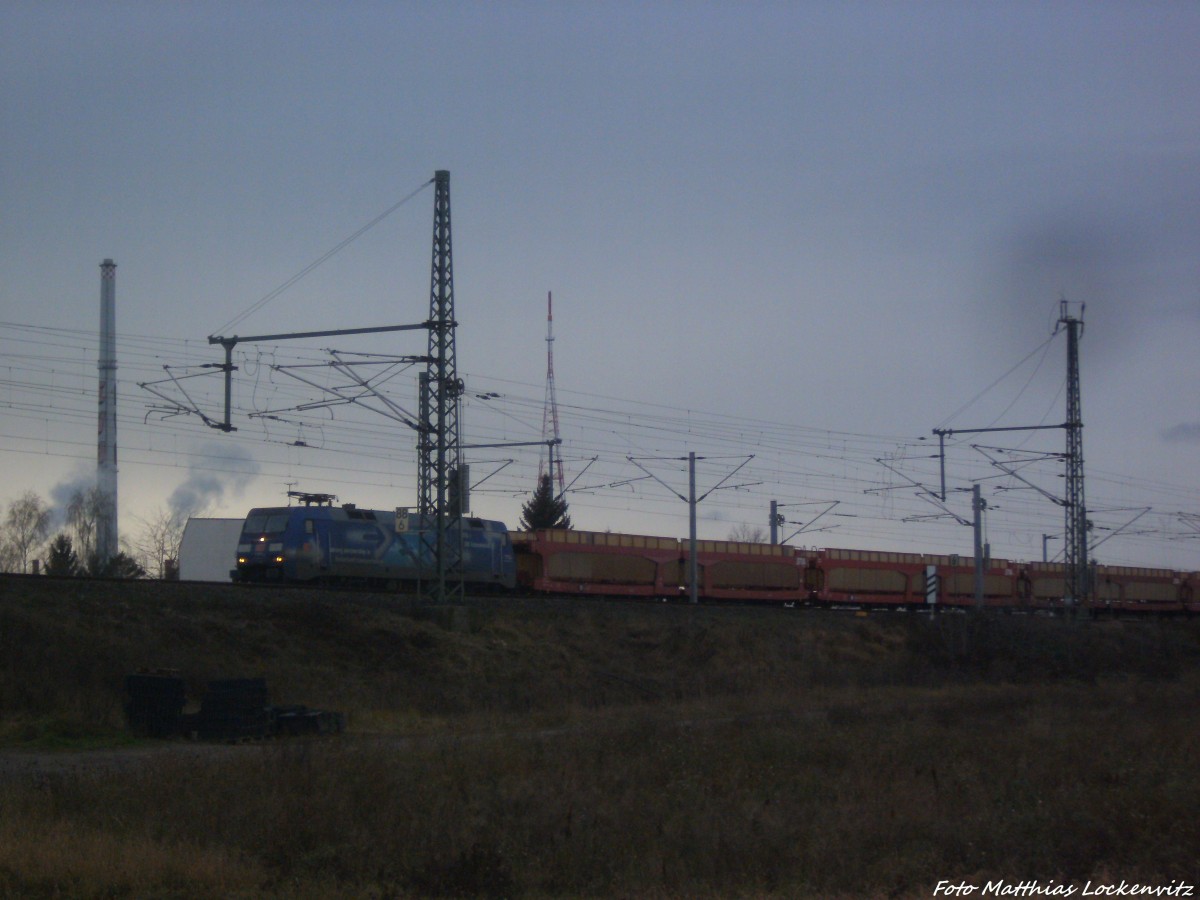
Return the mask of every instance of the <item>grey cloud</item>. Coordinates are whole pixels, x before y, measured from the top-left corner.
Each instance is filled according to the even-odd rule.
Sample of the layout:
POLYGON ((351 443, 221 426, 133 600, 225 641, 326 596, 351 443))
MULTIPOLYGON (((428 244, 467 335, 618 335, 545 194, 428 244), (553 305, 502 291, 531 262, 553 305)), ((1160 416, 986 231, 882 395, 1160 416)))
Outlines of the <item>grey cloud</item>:
POLYGON ((1184 443, 1200 443, 1200 422, 1184 422, 1167 429, 1162 433, 1163 439, 1169 442, 1184 443))

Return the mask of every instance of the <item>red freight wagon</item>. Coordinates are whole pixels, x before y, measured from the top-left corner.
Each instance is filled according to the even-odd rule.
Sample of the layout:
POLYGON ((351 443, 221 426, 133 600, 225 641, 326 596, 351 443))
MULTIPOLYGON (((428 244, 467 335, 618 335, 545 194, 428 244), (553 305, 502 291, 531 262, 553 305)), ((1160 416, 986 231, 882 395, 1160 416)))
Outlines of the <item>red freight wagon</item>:
MULTIPOLYGON (((827 549, 818 554, 815 564, 819 570, 818 601, 833 605, 920 608, 939 606, 970 607, 975 605, 975 576, 973 559, 948 556, 838 549, 827 549)), ((1009 560, 988 560, 983 575, 983 601, 985 606, 1010 608, 1030 605, 1029 589, 1018 566, 1009 560)))
MULTIPOLYGON (((546 530, 512 535, 519 585, 542 593, 602 595, 672 599, 687 596, 689 542, 668 538, 561 530, 546 530)), ((808 556, 789 546, 709 540, 697 542, 698 596, 715 599, 792 604, 803 601, 810 593, 807 581, 808 556)))
POLYGON ((1099 566, 1094 570, 1093 607, 1099 610, 1140 613, 1179 613, 1187 610, 1185 598, 1189 589, 1187 574, 1169 570, 1133 567, 1099 566))
MULTIPOLYGON (((697 542, 698 593, 705 598, 791 604, 804 601, 808 595, 806 581, 807 557, 793 547, 758 543, 704 540, 697 542)), ((689 542, 681 542, 685 566, 689 542)))
POLYGON ((902 606, 925 605, 925 558, 914 554, 850 550, 831 548, 820 552, 816 561, 820 572, 818 599, 827 604, 902 606))
MULTIPOLYGON (((986 560, 983 573, 982 598, 984 607, 1007 608, 1027 607, 1032 605, 1028 584, 1019 565, 1004 559, 986 560)), ((973 608, 976 604, 974 559, 970 557, 926 556, 927 564, 936 566, 939 577, 939 603, 962 608, 973 608)))
POLYGON ((633 597, 673 597, 678 595, 684 583, 679 540, 668 538, 555 529, 512 534, 512 539, 517 562, 517 581, 525 588, 545 593, 607 595, 633 597))

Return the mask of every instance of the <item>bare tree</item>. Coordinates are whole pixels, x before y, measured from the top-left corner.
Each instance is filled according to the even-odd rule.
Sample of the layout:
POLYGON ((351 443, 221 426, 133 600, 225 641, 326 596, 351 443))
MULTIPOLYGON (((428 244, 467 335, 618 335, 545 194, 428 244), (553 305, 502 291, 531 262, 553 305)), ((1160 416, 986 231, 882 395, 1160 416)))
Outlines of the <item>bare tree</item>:
POLYGON ((160 507, 152 516, 146 519, 138 518, 142 529, 133 545, 138 559, 146 570, 159 579, 167 577, 169 561, 178 560, 180 546, 184 529, 189 518, 188 511, 166 507, 160 507))
POLYGON ((30 552, 47 539, 49 533, 51 518, 51 511, 37 494, 32 491, 28 491, 10 505, 5 518, 5 540, 11 565, 19 564, 21 573, 27 572, 30 552))
POLYGON ((17 570, 21 564, 19 555, 15 547, 5 534, 0 531, 0 571, 7 572, 12 572, 17 570))
POLYGON ((98 486, 83 490, 76 490, 69 501, 67 511, 67 523, 74 535, 73 545, 80 561, 90 561, 96 552, 97 527, 105 505, 105 494, 98 486))
POLYGON ((734 527, 731 531, 729 536, 729 540, 738 542, 751 543, 767 543, 768 537, 765 529, 759 526, 753 526, 743 523, 734 527))

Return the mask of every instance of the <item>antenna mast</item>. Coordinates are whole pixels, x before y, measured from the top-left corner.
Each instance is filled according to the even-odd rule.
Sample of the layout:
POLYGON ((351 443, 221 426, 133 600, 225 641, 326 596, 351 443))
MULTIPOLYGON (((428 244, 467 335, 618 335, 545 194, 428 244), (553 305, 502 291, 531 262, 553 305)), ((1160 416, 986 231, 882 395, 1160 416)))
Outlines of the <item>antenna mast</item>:
POLYGON ((565 491, 565 479, 561 454, 561 443, 555 385, 553 359, 553 333, 552 294, 548 291, 547 300, 547 370, 542 433, 542 438, 548 449, 548 471, 545 459, 539 459, 538 485, 548 472, 552 482, 557 482, 557 495, 561 496, 565 491))

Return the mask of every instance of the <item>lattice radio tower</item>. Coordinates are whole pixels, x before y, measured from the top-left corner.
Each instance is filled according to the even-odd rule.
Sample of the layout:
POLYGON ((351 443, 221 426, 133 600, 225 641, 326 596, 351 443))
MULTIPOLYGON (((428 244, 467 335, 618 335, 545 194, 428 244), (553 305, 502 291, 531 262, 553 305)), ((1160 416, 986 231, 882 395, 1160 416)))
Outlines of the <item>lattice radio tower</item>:
POLYGON ((547 448, 547 456, 539 459, 538 485, 546 474, 550 475, 552 483, 557 485, 557 496, 561 496, 565 491, 565 481, 562 457, 553 363, 553 341, 552 293, 548 292, 547 301, 548 312, 547 321, 547 369, 542 432, 542 438, 547 448))

